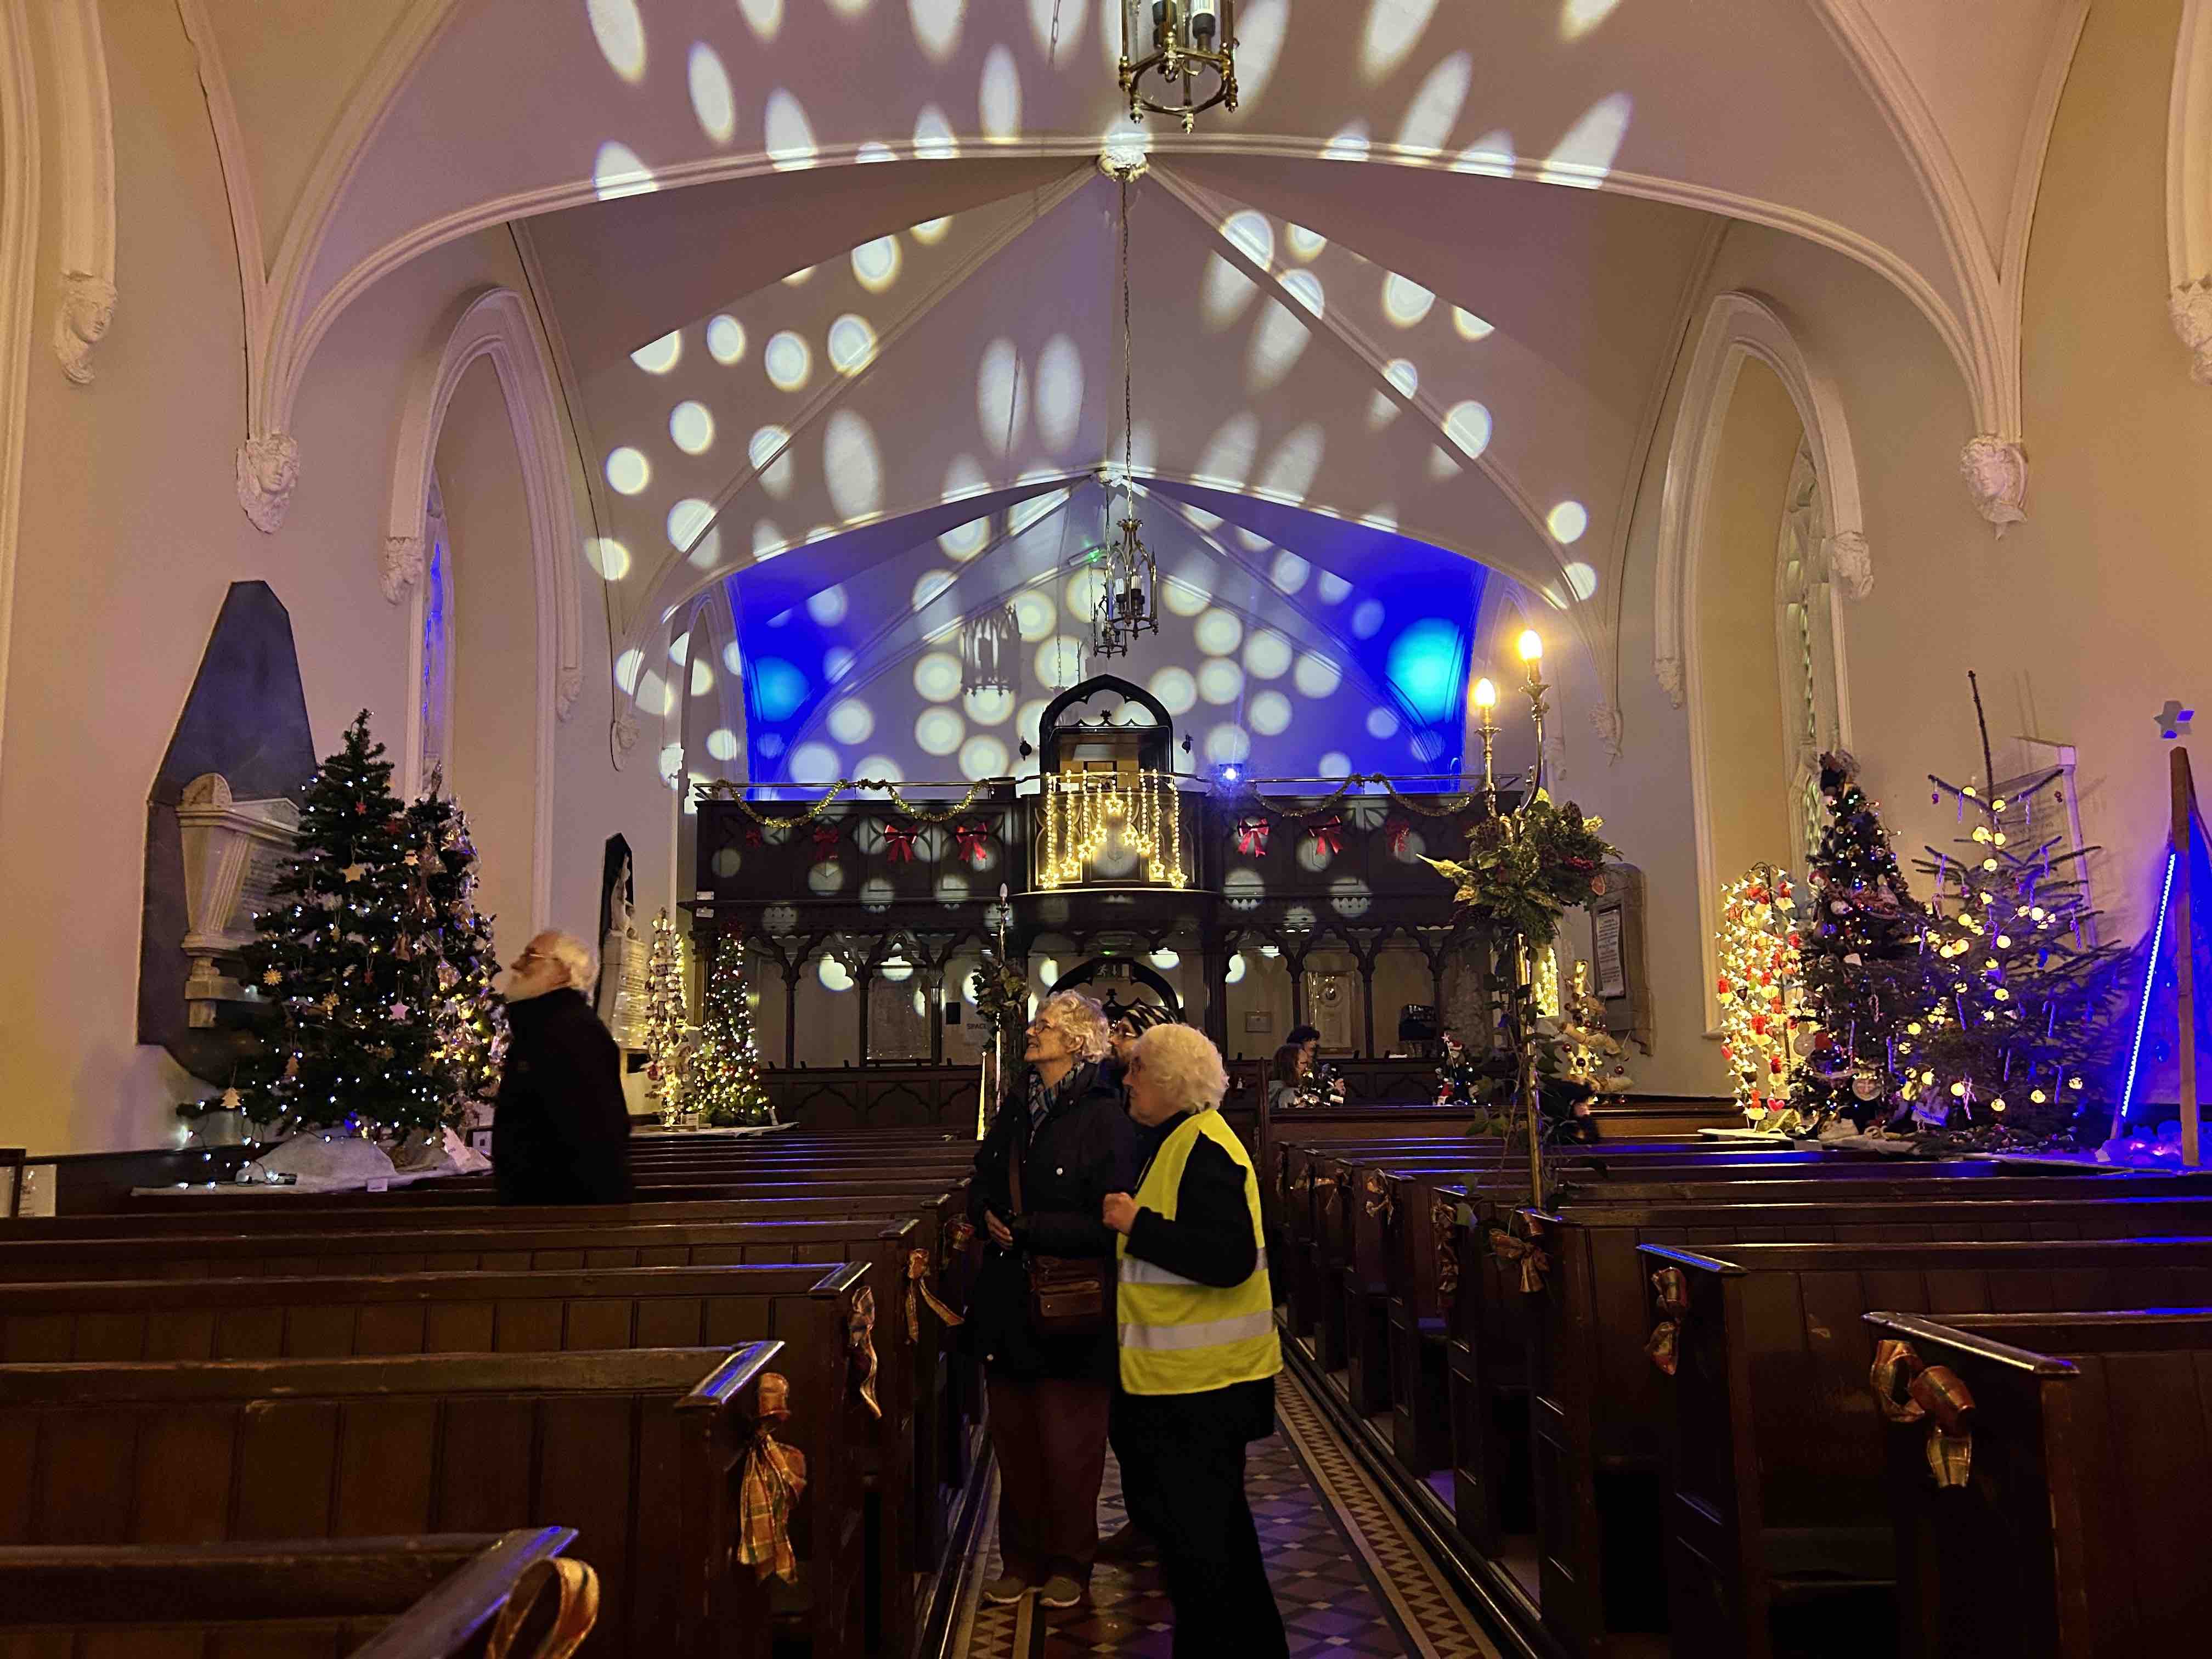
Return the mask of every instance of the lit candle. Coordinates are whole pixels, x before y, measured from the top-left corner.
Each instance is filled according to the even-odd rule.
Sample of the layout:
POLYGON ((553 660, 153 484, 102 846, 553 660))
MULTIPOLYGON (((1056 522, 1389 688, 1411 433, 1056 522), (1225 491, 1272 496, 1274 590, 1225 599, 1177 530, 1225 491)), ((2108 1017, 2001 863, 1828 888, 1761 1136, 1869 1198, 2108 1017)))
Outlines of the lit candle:
POLYGON ((1474 690, 1474 698, 1479 708, 1486 710, 1495 707, 1498 700, 1497 690, 1492 681, 1485 676, 1478 679, 1474 690))
POLYGON ((1543 651, 1543 643, 1540 635, 1533 629, 1522 630, 1518 640, 1518 653, 1527 667, 1528 677, 1533 684, 1539 678, 1543 651))

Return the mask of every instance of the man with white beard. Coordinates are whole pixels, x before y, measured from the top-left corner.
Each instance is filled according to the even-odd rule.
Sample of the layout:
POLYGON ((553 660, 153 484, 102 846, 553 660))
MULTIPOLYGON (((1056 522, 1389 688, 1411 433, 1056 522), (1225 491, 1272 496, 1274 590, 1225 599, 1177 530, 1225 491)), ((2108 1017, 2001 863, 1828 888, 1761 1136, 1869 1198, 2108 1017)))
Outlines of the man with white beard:
POLYGON ((580 940, 551 930, 534 937, 512 965, 495 976, 493 988, 507 1000, 510 1039, 494 1116, 493 1158, 498 1199, 501 1204, 620 1203, 629 1200, 629 1117, 621 1083, 619 1051, 585 994, 592 979, 591 952, 580 940))

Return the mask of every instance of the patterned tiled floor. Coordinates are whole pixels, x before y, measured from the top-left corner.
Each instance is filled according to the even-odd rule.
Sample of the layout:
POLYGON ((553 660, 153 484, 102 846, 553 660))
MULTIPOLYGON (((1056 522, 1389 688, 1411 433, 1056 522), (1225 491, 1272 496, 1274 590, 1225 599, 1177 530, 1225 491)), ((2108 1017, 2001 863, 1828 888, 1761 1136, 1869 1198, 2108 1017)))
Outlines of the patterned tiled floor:
MULTIPOLYGON (((1278 1383, 1279 1431, 1251 1447, 1247 1489, 1294 1659, 1497 1659, 1475 1622, 1412 1540, 1288 1373, 1278 1383)), ((969 1659, 1068 1659, 1085 1654, 1170 1659, 1172 1612, 1153 1565, 1098 1565, 1090 1604, 1059 1613, 1039 1609, 1031 1596, 1009 1608, 981 1605, 975 1589, 998 1573, 994 1489, 988 1564, 972 1577, 957 1652, 969 1659)), ((1102 1535, 1125 1520, 1116 1469, 1110 1457, 1099 1505, 1102 1535)))

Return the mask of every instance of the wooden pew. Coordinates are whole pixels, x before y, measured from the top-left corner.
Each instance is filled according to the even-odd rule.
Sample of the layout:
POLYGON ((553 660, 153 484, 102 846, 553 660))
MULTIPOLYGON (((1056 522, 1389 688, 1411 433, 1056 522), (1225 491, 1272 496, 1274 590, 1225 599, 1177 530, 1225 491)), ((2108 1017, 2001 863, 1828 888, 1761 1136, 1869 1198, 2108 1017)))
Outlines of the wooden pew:
MULTIPOLYGON (((892 1288, 876 1297, 879 1357, 899 1375, 894 1395, 911 1386, 913 1498, 900 1508, 912 1517, 915 1560, 934 1563, 942 1547, 948 1500, 966 1479, 968 1431, 951 1387, 947 1334, 924 1307, 908 1324, 908 1260, 925 1238, 914 1218, 862 1218, 854 1221, 505 1225, 414 1231, 388 1227, 352 1233, 287 1234, 264 1231, 92 1238, 21 1237, 0 1232, 0 1285, 90 1279, 183 1280, 501 1273, 544 1274, 640 1267, 707 1267, 749 1264, 868 1262, 873 1281, 892 1288)), ((495 1212, 515 1224, 550 1212, 522 1210, 495 1212)))
MULTIPOLYGON (((779 1343, 732 1348, 635 1350, 588 1353, 0 1367, 0 1543, 99 1546, 375 1537, 562 1524, 577 1529, 577 1553, 599 1573, 600 1621, 586 1653, 766 1656, 771 1632, 767 1590, 752 1573, 731 1568, 738 1534, 732 1477, 757 1429, 759 1376, 787 1362, 779 1343)), ((858 1653, 860 1583, 817 1584, 812 1635, 818 1659, 858 1653)), ((858 1508, 858 1494, 814 1486, 803 1499, 821 1533, 858 1508)), ((799 1419, 836 1412, 834 1401, 793 1377, 793 1402, 799 1419)))
MULTIPOLYGON (((1549 1261, 1540 1288, 1528 1300, 1526 1359, 1528 1462, 1533 1474, 1540 1596, 1547 1625, 1572 1652, 1604 1656, 1611 1631, 1657 1628, 1662 1621, 1662 1471, 1671 1437, 1670 1398, 1644 1352, 1650 1334, 1638 1246, 1656 1243, 1704 1251, 1733 1243, 2139 1237, 2212 1232, 2212 1195, 2128 1199, 2121 1191, 2174 1191, 2176 1182, 2092 1179, 2008 1200, 1992 1203, 2014 1182, 1978 1178, 1952 1183, 1922 1179, 1896 1192, 1878 1182, 1803 1183, 1781 1181, 1735 1188, 1735 1200, 1600 1205, 1520 1213, 1549 1261)), ((1499 1375, 1494 1352, 1468 1355, 1474 1386, 1493 1397, 1512 1385, 1499 1375)))
POLYGON ((478 1659, 494 1619, 526 1569, 559 1554, 575 1534, 567 1527, 544 1527, 506 1533, 337 1540, 310 1539, 235 1545, 0 1547, 0 1659, 265 1659, 276 1654, 315 1659, 478 1659))
POLYGON ((2212 1516, 2212 1313, 2201 1307, 2172 1311, 1990 1314, 1936 1320, 1886 1311, 1867 1316, 1875 1336, 1908 1342, 1924 1364, 1949 1367, 1971 1391, 1972 1480, 1962 1489, 1936 1491, 1927 1460, 1924 1425, 1891 1431, 1888 1483, 1893 1499, 1904 1608, 1901 1652, 1915 1659, 1973 1653, 2018 1655, 2027 1659, 2100 1659, 2202 1651, 2212 1612, 2202 1557, 2212 1516))
MULTIPOLYGON (((574 1272, 455 1273, 345 1278, 112 1281, 0 1286, 0 1364, 123 1363, 718 1347, 763 1340, 781 1340, 793 1381, 844 1380, 834 1360, 847 1351, 848 1327, 870 1274, 864 1261, 824 1269, 816 1265, 638 1268, 574 1272)), ((795 1431, 790 1437, 830 1491, 845 1488, 848 1462, 872 1475, 880 1508, 879 1616, 903 1640, 917 1562, 913 1512, 914 1376, 908 1354, 878 1328, 879 1414, 852 1413, 859 1437, 795 1431)), ((860 1571, 858 1559, 829 1565, 838 1573, 860 1571)), ((824 1412, 820 1418, 842 1427, 843 1417, 824 1412)))
POLYGON ((1672 1379, 1674 1437, 1665 1534, 1671 1631, 1677 1654, 1739 1653, 1758 1659, 1802 1645, 1784 1634, 1813 1621, 1833 1634, 1854 1620, 1863 1642, 1885 1642, 1896 1623, 1896 1557, 1883 1472, 1882 1422, 1866 1386, 1875 1340, 1863 1318, 1879 1307, 1934 1316, 2148 1305, 2212 1306, 2212 1237, 2125 1241, 1724 1245, 1725 1258, 1659 1245, 1642 1246, 1654 1329, 1672 1320, 1677 1365, 1672 1379), (1657 1304, 1660 1285, 1680 1293, 1668 1308, 1657 1304))

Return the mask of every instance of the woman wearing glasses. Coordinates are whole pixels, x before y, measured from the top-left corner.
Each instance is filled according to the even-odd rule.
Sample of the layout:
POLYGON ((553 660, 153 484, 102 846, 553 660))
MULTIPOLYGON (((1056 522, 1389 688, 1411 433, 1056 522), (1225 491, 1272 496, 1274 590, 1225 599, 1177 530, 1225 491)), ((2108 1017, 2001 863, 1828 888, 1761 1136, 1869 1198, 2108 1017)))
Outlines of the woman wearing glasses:
POLYGON ((1100 1219, 1105 1194, 1130 1186, 1136 1170, 1136 1133, 1115 1086, 1100 1074, 1109 1035, 1098 1005, 1070 991, 1047 998, 1027 1030, 1024 1065, 1013 1080, 976 1155, 969 1214, 987 1242, 962 1339, 986 1369, 990 1435, 1000 1475, 1000 1541, 1002 1571, 982 1592, 992 1602, 1010 1603, 1033 1589, 1046 1607, 1073 1607, 1086 1593, 1097 1544, 1097 1513, 1117 1360, 1113 1301, 1115 1234, 1100 1219), (1104 1297, 1097 1319, 1043 1330, 1031 1285, 1041 1257, 1081 1269, 1094 1261, 1104 1297))

